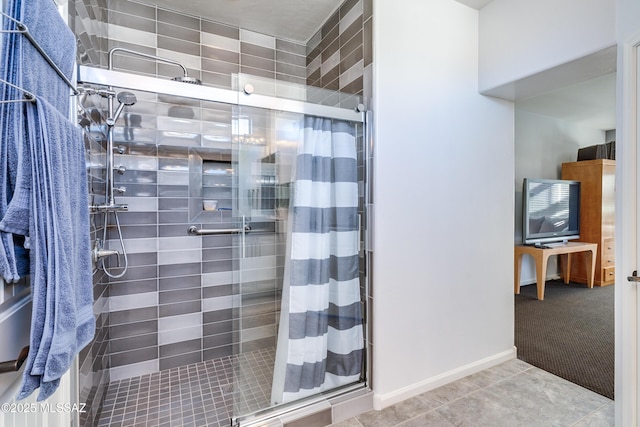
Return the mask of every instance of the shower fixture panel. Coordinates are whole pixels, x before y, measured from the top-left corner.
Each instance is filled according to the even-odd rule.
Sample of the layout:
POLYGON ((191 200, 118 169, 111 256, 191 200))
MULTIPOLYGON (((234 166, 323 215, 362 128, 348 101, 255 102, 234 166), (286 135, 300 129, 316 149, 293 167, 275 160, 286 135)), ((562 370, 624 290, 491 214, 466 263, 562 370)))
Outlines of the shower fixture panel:
POLYGON ((113 90, 92 92, 108 98, 108 116, 105 122, 107 127, 106 165, 105 194, 107 199, 105 204, 93 205, 89 207, 91 211, 104 213, 103 240, 96 239, 92 253, 94 263, 99 264, 106 275, 112 278, 122 277, 128 269, 128 259, 117 212, 128 211, 128 205, 115 203, 115 194, 124 195, 127 187, 114 187, 114 173, 124 174, 126 168, 122 165, 114 166, 114 152, 123 153, 124 147, 114 147, 114 130, 117 120, 126 107, 134 105, 137 101, 136 94, 125 91, 116 94, 113 90), (103 245, 107 240, 107 233, 109 225, 109 213, 113 215, 122 252, 105 249, 103 245), (121 273, 111 273, 103 261, 113 255, 117 255, 117 267, 122 269, 121 273), (114 98, 118 101, 119 105, 114 111, 114 98), (121 267, 121 255, 124 262, 121 267))

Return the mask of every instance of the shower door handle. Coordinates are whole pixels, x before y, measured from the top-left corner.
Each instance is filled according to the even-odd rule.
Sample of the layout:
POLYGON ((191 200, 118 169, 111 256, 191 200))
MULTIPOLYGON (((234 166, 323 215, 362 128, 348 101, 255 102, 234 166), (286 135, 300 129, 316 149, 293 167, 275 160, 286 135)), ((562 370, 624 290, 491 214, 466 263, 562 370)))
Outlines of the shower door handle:
POLYGON ((251 227, 248 225, 244 225, 243 228, 231 229, 200 229, 195 226, 190 226, 187 230, 187 234, 194 236, 215 235, 226 234, 243 233, 243 234, 251 230, 251 227))
POLYGON ((243 214, 242 219, 242 236, 241 240, 242 250, 242 259, 246 258, 246 231, 250 230, 252 228, 246 224, 246 218, 243 214))

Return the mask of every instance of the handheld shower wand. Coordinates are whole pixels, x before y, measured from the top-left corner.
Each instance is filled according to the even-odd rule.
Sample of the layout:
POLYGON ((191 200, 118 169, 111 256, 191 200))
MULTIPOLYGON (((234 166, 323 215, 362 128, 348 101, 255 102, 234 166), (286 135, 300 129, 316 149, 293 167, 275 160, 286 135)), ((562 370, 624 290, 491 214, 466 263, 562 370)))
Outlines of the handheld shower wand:
POLYGON ((123 110, 125 106, 130 106, 136 103, 138 101, 134 93, 128 92, 123 92, 117 93, 117 100, 119 103, 119 105, 114 113, 107 119, 107 123, 109 126, 113 126, 119 117, 123 110))

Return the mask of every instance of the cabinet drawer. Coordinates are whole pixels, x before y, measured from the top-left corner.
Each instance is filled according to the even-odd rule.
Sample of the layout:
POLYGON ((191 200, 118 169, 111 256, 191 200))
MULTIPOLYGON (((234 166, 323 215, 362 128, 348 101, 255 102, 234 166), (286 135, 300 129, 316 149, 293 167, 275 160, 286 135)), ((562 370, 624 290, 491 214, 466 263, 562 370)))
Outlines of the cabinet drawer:
MULTIPOLYGON (((609 238, 603 241, 600 261, 602 269, 603 268, 615 267, 615 253, 614 238, 609 238)), ((609 280, 606 276, 602 276, 606 278, 603 280, 609 280)))
POLYGON ((601 261, 601 266, 602 268, 613 267, 615 266, 615 257, 611 254, 603 254, 603 255, 600 261, 601 261))
POLYGON ((603 256, 604 257, 610 254, 610 255, 613 259, 615 256, 615 242, 613 238, 609 238, 604 240, 602 246, 602 252, 601 252, 603 256))
POLYGON ((607 267, 602 269, 602 280, 605 282, 610 282, 614 281, 615 277, 615 267, 607 267))

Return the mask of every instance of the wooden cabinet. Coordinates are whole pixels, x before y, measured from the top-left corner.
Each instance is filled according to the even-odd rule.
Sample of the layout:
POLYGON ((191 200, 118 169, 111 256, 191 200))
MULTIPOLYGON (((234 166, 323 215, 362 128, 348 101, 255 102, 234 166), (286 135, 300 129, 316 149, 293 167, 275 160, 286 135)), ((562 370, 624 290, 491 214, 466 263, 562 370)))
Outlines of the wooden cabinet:
MULTIPOLYGON (((601 159, 566 163, 562 163, 562 179, 581 181, 580 241, 599 244, 596 260, 594 284, 600 286, 613 284, 615 276, 615 259, 614 240, 615 218, 615 160, 607 160, 601 159)), ((572 280, 581 283, 587 283, 586 274, 582 273, 586 268, 584 255, 576 255, 572 261, 572 280)))

